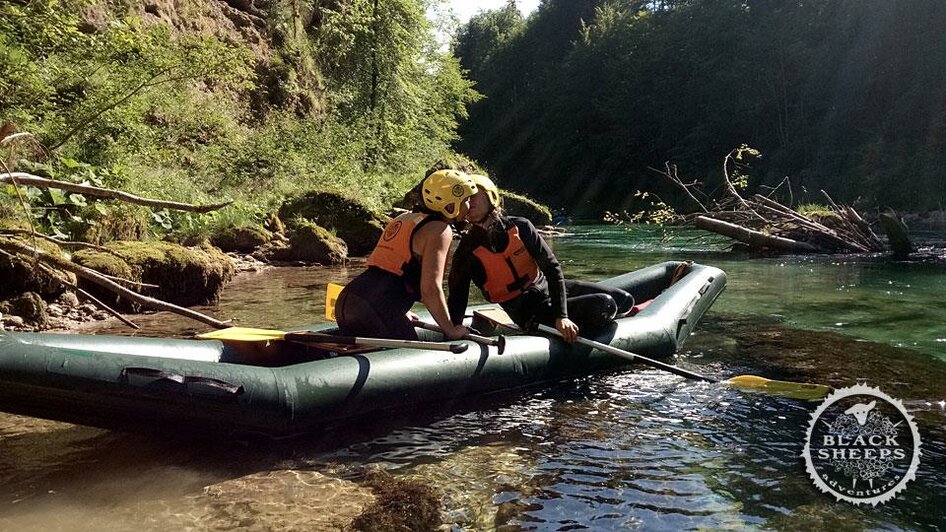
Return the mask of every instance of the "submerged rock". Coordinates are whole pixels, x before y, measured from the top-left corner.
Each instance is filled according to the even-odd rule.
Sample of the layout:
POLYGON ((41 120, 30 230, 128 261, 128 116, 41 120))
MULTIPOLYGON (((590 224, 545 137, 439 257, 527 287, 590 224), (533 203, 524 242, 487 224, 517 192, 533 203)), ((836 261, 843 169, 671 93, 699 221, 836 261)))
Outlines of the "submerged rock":
POLYGON ((814 331, 792 328, 754 316, 748 317, 718 317, 701 325, 702 346, 711 345, 713 341, 725 340, 730 346, 719 345, 715 355, 732 367, 750 368, 752 372, 773 379, 824 384, 836 388, 846 387, 861 381, 883 382, 884 391, 900 399, 927 399, 931 396, 939 398, 946 396, 946 363, 931 357, 922 356, 915 351, 863 340, 829 331, 814 331))
POLYGON ((437 530, 442 523, 441 514, 440 496, 434 489, 424 483, 397 478, 384 471, 376 471, 369 474, 367 481, 377 499, 372 504, 366 507, 364 512, 353 520, 350 528, 361 531, 394 530, 437 530))

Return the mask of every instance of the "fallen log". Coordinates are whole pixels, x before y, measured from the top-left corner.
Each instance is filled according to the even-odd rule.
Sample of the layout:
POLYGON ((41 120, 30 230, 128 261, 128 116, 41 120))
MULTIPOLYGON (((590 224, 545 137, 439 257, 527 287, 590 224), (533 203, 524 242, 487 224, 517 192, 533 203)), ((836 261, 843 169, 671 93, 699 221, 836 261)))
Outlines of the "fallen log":
POLYGON ((820 249, 808 243, 777 236, 769 235, 759 231, 753 230, 731 223, 704 216, 699 216, 694 219, 694 225, 698 228, 716 233, 744 243, 755 249, 766 249, 795 252, 819 252, 820 249))

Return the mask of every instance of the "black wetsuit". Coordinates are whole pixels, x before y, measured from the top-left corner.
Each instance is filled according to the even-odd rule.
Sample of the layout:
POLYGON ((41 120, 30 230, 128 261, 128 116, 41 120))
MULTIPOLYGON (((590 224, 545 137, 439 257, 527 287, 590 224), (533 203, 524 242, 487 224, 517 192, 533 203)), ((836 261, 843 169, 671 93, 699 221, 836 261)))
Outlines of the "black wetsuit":
POLYGON ((518 325, 530 329, 537 323, 553 326, 558 318, 569 318, 582 329, 592 332, 609 323, 618 314, 626 313, 634 304, 634 298, 625 291, 583 281, 565 280, 559 262, 531 222, 523 217, 503 217, 487 231, 475 225, 463 238, 453 256, 449 277, 448 307, 452 321, 457 324, 461 323, 468 303, 470 281, 482 288, 486 279, 486 272, 481 262, 472 252, 481 245, 493 252, 499 252, 507 247, 509 240, 508 230, 515 225, 526 248, 537 264, 540 271, 533 284, 516 297, 500 305, 518 325))

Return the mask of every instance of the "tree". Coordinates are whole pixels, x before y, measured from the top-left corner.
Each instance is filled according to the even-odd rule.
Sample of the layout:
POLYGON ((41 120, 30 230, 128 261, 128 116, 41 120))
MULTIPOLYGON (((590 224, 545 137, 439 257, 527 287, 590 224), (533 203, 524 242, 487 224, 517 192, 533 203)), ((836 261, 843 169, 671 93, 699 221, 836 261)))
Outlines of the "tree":
POLYGON ((416 159, 419 154, 440 151, 443 142, 454 139, 456 118, 465 116, 465 106, 477 97, 470 84, 460 73, 459 65, 452 57, 438 49, 424 10, 424 4, 415 0, 353 0, 336 10, 325 9, 321 26, 316 37, 320 50, 326 52, 321 60, 336 110, 345 122, 365 136, 363 164, 366 169, 379 165, 399 167, 399 161, 416 159))
POLYGON ((523 28, 524 21, 513 0, 509 0, 505 6, 500 9, 481 12, 475 15, 464 25, 458 29, 452 45, 453 53, 459 60, 462 67, 467 70, 472 79, 480 79, 485 64, 490 62, 498 51, 523 28))

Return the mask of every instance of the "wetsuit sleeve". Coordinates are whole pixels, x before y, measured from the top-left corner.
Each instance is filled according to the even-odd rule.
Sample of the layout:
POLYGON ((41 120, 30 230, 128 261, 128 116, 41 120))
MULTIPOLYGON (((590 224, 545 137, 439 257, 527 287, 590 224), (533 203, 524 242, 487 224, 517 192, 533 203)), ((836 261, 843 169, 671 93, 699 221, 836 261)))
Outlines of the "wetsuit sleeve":
POLYGON ((448 280, 448 296, 447 305, 451 320, 455 324, 461 324, 465 313, 469 298, 469 287, 472 276, 472 247, 468 239, 464 238, 453 255, 448 280))
POLYGON ((559 263, 551 250, 539 234, 536 228, 528 219, 517 217, 509 218, 518 228, 521 239, 528 250, 547 279, 548 287, 553 310, 557 318, 568 318, 564 275, 559 263))

